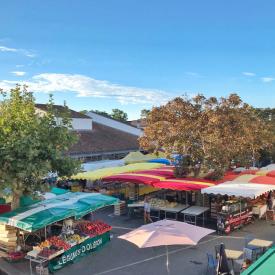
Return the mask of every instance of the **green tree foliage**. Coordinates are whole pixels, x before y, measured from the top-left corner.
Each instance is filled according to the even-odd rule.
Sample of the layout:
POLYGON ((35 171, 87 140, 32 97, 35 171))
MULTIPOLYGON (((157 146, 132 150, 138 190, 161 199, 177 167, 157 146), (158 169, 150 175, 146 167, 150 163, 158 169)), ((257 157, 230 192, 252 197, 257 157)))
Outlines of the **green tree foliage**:
POLYGON ((112 113, 110 114, 112 118, 120 121, 125 122, 128 120, 128 116, 127 113, 126 113, 123 111, 119 109, 112 109, 112 113))
POLYGON ((56 171, 59 176, 69 176, 77 172, 80 167, 80 163, 66 155, 66 151, 77 141, 77 137, 71 130, 71 120, 67 111, 61 114, 57 114, 53 107, 53 102, 51 97, 48 106, 48 111, 44 113, 38 113, 35 107, 35 101, 32 93, 28 92, 26 87, 15 86, 8 94, 2 92, 3 100, 0 105, 0 188, 2 189, 7 187, 11 189, 13 198, 12 202, 13 208, 17 207, 19 203, 19 199, 22 194, 32 194, 37 190, 43 190, 45 186, 42 181, 49 171, 56 171))
POLYGON ((231 94, 228 98, 222 98, 218 99, 214 97, 206 98, 202 95, 198 95, 191 99, 179 97, 172 100, 165 105, 160 107, 153 108, 147 117, 147 125, 144 131, 144 135, 140 139, 140 144, 142 148, 155 151, 161 148, 165 150, 167 154, 177 153, 190 156, 190 165, 185 165, 184 171, 189 170, 193 172, 195 176, 201 173, 213 170, 213 177, 218 178, 222 176, 225 171, 229 167, 232 160, 236 161, 244 165, 252 165, 259 157, 260 150, 268 149, 271 143, 270 139, 271 135, 270 128, 264 120, 260 118, 252 107, 242 101, 239 96, 235 94, 231 94))
POLYGON ((106 117, 110 117, 111 119, 111 115, 104 111, 96 110, 91 110, 91 112, 101 115, 106 117))
POLYGON ((271 162, 275 162, 275 108, 257 108, 255 110, 259 117, 261 117, 270 128, 271 131, 272 145, 270 148, 263 150, 261 150, 261 155, 259 160, 261 165, 266 165, 270 163, 271 162))
POLYGON ((147 117, 150 112, 150 110, 148 109, 142 109, 140 114, 140 118, 142 119, 146 119, 147 117))

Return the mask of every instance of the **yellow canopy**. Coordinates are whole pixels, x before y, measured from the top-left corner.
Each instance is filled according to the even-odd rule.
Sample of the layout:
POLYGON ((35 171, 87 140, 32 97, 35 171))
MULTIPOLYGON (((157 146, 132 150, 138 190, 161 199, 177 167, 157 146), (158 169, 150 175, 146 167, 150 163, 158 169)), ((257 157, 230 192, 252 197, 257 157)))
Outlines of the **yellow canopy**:
POLYGON ((158 153, 158 155, 154 154, 149 154, 145 155, 138 151, 134 152, 131 152, 125 157, 123 159, 126 165, 127 164, 137 163, 144 162, 157 158, 164 158, 165 156, 165 154, 161 152, 158 153))
POLYGON ((138 171, 147 170, 164 166, 163 164, 155 163, 134 163, 136 164, 131 164, 124 166, 118 167, 114 167, 99 169, 98 170, 81 173, 79 173, 71 177, 73 179, 84 179, 93 181, 96 180, 100 179, 104 177, 111 176, 117 174, 128 172, 133 172, 138 171))

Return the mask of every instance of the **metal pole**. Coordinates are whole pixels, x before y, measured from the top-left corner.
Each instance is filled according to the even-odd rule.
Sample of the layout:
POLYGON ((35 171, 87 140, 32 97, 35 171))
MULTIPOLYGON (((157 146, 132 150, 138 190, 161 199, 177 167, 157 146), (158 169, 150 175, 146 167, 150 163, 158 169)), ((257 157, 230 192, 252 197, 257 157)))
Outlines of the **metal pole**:
POLYGON ((169 267, 169 258, 168 247, 166 244, 166 262, 167 274, 169 275, 170 274, 169 267))

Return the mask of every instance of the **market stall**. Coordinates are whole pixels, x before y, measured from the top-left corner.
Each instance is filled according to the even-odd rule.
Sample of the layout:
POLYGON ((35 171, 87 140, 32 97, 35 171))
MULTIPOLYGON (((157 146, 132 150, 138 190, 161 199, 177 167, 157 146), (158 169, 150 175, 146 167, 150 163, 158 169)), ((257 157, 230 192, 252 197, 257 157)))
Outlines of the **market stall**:
POLYGON ((210 216, 216 216, 217 222, 217 227, 219 231, 227 233, 248 223, 251 222, 253 214, 253 207, 257 206, 257 203, 261 204, 262 197, 266 195, 269 192, 275 189, 274 185, 241 182, 235 181, 230 181, 232 182, 227 182, 214 186, 202 189, 202 193, 212 196, 211 207, 211 213, 213 210, 214 214, 210 216))
MULTIPOLYGON (((45 200, 23 208, 19 208, 13 211, 0 215, 0 231, 7 236, 5 249, 9 252, 8 256, 12 258, 17 253, 18 247, 22 248, 21 254, 28 252, 26 257, 30 262, 30 267, 34 261, 39 264, 38 268, 43 269, 45 264, 48 264, 50 271, 54 271, 75 260, 97 249, 105 244, 110 239, 109 232, 111 228, 110 226, 101 221, 92 221, 91 213, 98 209, 116 204, 119 199, 97 193, 83 193, 79 192, 73 193, 69 192, 55 197, 51 199, 45 200), (35 242, 27 243, 25 236, 36 236, 35 242), (83 220, 82 217, 83 217, 89 220, 83 220)), ((0 246, 4 245, 2 238, 0 246)))
MULTIPOLYGON (((168 200, 156 198, 150 198, 149 201, 150 207, 154 214, 150 216, 159 220, 161 216, 162 213, 165 219, 170 213, 170 219, 174 219, 177 220, 178 218, 178 214, 183 210, 189 207, 189 205, 176 202, 169 202, 168 200)), ((130 216, 133 211, 133 210, 138 208, 143 210, 144 206, 144 201, 140 201, 130 204, 128 204, 129 214, 130 216)))
MULTIPOLYGON (((113 183, 118 182, 122 182, 126 184, 145 185, 152 186, 161 190, 162 196, 160 195, 160 191, 154 194, 150 201, 151 209, 153 213, 151 216, 159 219, 162 215, 165 219, 168 215, 176 220, 180 212, 196 202, 202 204, 203 204, 203 197, 201 201, 195 200, 200 196, 196 196, 195 192, 207 187, 216 185, 215 182, 207 180, 190 178, 174 178, 174 167, 168 166, 164 167, 141 171, 133 173, 123 173, 103 178, 103 182, 113 183), (169 195, 172 189, 173 195, 169 195)), ((128 205, 128 213, 132 213, 136 210, 144 207, 144 201, 139 201, 129 204, 128 205)))

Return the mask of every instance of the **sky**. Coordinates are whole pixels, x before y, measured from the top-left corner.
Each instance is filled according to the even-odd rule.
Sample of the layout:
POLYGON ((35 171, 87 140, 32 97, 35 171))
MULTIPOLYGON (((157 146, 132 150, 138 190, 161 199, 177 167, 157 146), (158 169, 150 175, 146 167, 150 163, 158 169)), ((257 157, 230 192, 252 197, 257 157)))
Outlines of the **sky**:
POLYGON ((146 109, 163 104, 176 96, 187 95, 192 96, 200 92, 208 96, 227 96, 231 93, 238 93, 243 100, 256 107, 275 107, 275 0, 269 0, 187 0, 49 0, 45 1, 29 0, 3 0, 0 4, 0 87, 7 90, 17 83, 21 84, 25 83, 34 94, 38 103, 46 103, 50 94, 54 94, 55 104, 61 104, 65 101, 70 108, 75 110, 94 109, 110 112, 114 108, 119 108, 128 113, 130 119, 139 118, 141 109, 146 109))

